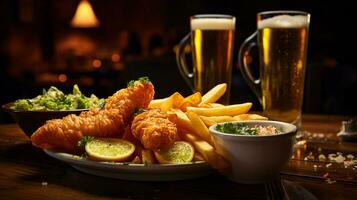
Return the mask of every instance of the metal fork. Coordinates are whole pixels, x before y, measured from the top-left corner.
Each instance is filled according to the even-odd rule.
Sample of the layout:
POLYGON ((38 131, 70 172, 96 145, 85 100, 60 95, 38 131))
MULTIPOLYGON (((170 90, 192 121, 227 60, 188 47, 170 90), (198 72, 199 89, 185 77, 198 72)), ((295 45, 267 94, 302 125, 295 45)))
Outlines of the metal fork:
POLYGON ((265 184, 265 186, 266 196, 268 200, 289 200, 289 198, 286 191, 281 179, 279 177, 265 184))

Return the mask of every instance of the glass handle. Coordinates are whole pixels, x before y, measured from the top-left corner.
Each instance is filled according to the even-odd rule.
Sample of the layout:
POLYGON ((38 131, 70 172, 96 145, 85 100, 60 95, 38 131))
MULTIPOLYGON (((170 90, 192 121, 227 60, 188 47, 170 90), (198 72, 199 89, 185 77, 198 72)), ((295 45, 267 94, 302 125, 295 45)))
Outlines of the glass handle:
POLYGON ((240 70, 249 87, 251 88, 258 98, 261 104, 262 102, 262 95, 260 85, 260 79, 255 79, 252 74, 250 69, 250 65, 249 64, 252 57, 250 54, 251 49, 257 45, 256 41, 257 31, 256 31, 243 42, 240 48, 239 53, 238 61, 239 61, 240 70))
POLYGON ((194 92, 193 79, 194 76, 193 73, 190 73, 187 66, 185 52, 186 46, 189 44, 190 40, 191 34, 189 33, 181 40, 176 51, 176 59, 179 71, 182 76, 186 82, 189 86, 192 91, 194 92))

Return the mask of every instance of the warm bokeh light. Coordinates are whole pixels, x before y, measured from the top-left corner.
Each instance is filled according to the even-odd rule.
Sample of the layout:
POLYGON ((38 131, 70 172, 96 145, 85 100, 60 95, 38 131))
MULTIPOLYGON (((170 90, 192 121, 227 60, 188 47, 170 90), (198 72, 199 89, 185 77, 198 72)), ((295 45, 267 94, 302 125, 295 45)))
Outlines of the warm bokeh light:
POLYGON ((98 59, 94 59, 96 60, 93 60, 92 64, 94 68, 100 68, 102 66, 102 62, 98 59))
POLYGON ((58 76, 58 80, 63 83, 64 82, 68 81, 67 80, 67 75, 63 74, 61 74, 58 76))
POLYGON ((112 62, 119 62, 121 57, 120 56, 118 53, 113 53, 111 57, 112 62))
POLYGON ((94 12, 90 3, 86 0, 82 0, 79 4, 77 8, 76 12, 72 20, 71 21, 71 26, 75 27, 84 28, 88 28, 97 27, 99 26, 99 22, 94 12))

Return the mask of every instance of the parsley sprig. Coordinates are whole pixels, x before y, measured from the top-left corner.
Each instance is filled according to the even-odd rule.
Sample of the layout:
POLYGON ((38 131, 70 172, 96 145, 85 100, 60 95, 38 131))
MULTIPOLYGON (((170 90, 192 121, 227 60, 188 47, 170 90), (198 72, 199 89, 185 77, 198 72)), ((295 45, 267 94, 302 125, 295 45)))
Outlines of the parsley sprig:
POLYGON ((143 77, 141 77, 137 80, 132 80, 127 83, 127 87, 131 87, 134 86, 136 81, 138 81, 142 83, 151 83, 151 82, 147 76, 143 77))
POLYGON ((93 136, 83 136, 79 142, 78 140, 78 145, 79 147, 83 147, 89 142, 95 139, 93 136))
POLYGON ((145 109, 141 108, 135 108, 134 112, 133 110, 133 115, 134 117, 146 111, 145 109))
POLYGON ((257 129, 253 127, 249 127, 248 125, 242 124, 225 123, 222 125, 218 124, 216 127, 216 130, 225 133, 241 135, 258 135, 258 131, 257 129))

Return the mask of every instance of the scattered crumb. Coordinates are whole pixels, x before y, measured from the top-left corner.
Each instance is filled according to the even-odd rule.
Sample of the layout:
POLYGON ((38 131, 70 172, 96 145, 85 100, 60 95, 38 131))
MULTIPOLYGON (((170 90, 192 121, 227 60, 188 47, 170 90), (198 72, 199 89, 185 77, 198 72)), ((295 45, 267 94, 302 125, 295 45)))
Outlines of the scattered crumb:
POLYGON ((326 168, 330 167, 332 164, 333 163, 328 163, 327 165, 326 163, 326 168))
POLYGON ((325 178, 329 177, 329 173, 326 173, 322 176, 325 178))
POLYGON ((328 184, 332 184, 337 182, 334 180, 328 179, 325 180, 328 184))
POLYGON ((356 164, 357 164, 357 160, 347 160, 349 161, 344 161, 345 168, 352 166, 356 164))
POLYGON ((48 184, 48 182, 42 182, 41 185, 43 186, 47 186, 48 184))
POLYGON ((335 162, 339 163, 343 163, 344 162, 346 158, 344 156, 340 155, 339 155, 334 159, 335 161, 335 162))
POLYGON ((314 171, 317 171, 317 165, 313 165, 314 171))
POLYGON ((312 152, 310 152, 309 155, 304 158, 304 160, 314 160, 315 159, 312 152))
POLYGON ((329 154, 328 157, 330 161, 339 163, 343 163, 346 159, 342 154, 343 153, 337 152, 338 157, 337 155, 336 157, 336 154, 329 154))
POLYGON ((326 156, 322 154, 321 153, 318 157, 319 161, 326 161, 326 156))
POLYGON ((328 157, 331 161, 331 157, 332 158, 336 157, 336 154, 328 154, 328 157))
POLYGON ((349 159, 353 159, 355 157, 351 154, 348 154, 346 157, 349 159))
POLYGON ((322 150, 322 148, 320 147, 318 147, 318 152, 321 152, 322 150))

